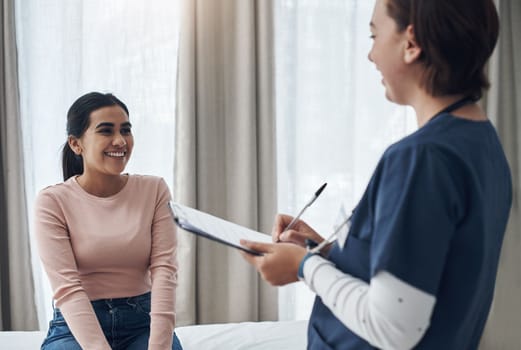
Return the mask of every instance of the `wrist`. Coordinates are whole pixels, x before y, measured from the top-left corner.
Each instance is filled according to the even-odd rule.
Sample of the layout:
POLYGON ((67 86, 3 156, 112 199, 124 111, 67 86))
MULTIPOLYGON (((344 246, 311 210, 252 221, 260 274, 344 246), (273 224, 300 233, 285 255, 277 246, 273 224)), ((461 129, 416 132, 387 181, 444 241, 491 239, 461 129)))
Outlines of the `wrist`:
POLYGON ((318 253, 308 252, 301 260, 299 264, 297 275, 297 276, 299 280, 304 280, 304 265, 307 260, 308 259, 312 256, 316 255, 318 253))

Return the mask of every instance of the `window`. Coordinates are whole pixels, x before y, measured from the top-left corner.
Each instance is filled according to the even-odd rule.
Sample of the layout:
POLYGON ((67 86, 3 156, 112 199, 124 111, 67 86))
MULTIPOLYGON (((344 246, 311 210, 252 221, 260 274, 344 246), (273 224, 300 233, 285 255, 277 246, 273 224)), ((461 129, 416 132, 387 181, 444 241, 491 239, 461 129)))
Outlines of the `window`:
MULTIPOLYGON (((337 220, 339 211, 342 205, 348 213, 360 199, 379 158, 387 146, 416 128, 416 122, 411 110, 391 104, 385 98, 381 77, 367 57, 371 45, 369 25, 374 3, 364 0, 277 0, 275 9, 276 37, 276 93, 279 211, 295 215, 310 198, 322 183, 327 181, 328 185, 320 197, 302 217, 323 236, 328 236, 337 220)), ((303 283, 297 283, 280 289, 279 314, 281 320, 307 319, 312 308, 313 295, 303 283)))
MULTIPOLYGON (((28 207, 31 215, 35 196, 42 187, 61 182, 61 148, 66 139, 66 114, 69 107, 77 97, 91 91, 112 92, 128 105, 135 138, 135 145, 132 158, 126 170, 130 173, 154 174, 164 177, 171 188, 173 184, 174 121, 178 36, 178 1, 162 0, 151 2, 140 0, 131 1, 119 0, 64 1, 60 0, 16 0, 17 37, 26 180, 28 207)), ((44 330, 51 315, 51 292, 45 275, 40 266, 37 250, 34 243, 32 251, 40 326, 44 330)))

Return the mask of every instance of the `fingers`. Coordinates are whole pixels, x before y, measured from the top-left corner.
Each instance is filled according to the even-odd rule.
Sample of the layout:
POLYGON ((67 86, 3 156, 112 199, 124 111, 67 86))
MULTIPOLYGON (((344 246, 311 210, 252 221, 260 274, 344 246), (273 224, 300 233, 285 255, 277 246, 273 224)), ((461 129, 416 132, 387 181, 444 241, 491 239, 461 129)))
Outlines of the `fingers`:
POLYGON ((272 241, 276 243, 282 242, 293 243, 298 245, 304 248, 306 239, 310 239, 318 243, 324 239, 321 236, 302 220, 298 220, 292 227, 291 229, 284 231, 289 223, 293 220, 293 217, 285 214, 276 215, 272 231, 272 241))
POLYGON ((297 275, 298 267, 301 260, 306 253, 306 250, 293 244, 285 243, 281 243, 277 244, 272 244, 272 252, 261 257, 255 259, 255 266, 262 278, 272 285, 278 286, 297 281, 298 280, 297 275))
MULTIPOLYGON (((272 243, 265 243, 249 241, 241 239, 240 244, 244 247, 257 252, 265 254, 272 252, 272 243)), ((258 269, 260 264, 262 264, 262 259, 261 261, 262 256, 255 255, 241 250, 241 254, 246 261, 258 269)))
POLYGON ((280 237, 280 241, 285 242, 287 242, 297 244, 303 247, 305 243, 305 239, 309 236, 305 233, 294 230, 289 230, 284 232, 278 237, 280 237))
POLYGON ((252 250, 256 251, 260 253, 270 253, 273 251, 272 247, 273 243, 266 243, 250 241, 241 239, 240 242, 241 245, 252 250))
POLYGON ((280 242, 281 240, 280 236, 281 234, 290 222, 292 221, 293 217, 283 214, 277 214, 275 217, 274 224, 272 230, 272 238, 273 242, 280 242))

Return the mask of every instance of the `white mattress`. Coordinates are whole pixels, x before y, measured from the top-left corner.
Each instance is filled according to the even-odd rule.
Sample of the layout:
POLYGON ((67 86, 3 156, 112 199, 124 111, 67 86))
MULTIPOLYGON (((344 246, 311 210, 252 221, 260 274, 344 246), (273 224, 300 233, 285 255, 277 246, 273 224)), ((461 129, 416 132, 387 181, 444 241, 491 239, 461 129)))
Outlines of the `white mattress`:
MULTIPOLYGON (((215 350, 219 349, 236 350, 291 350, 306 349, 306 335, 307 321, 291 321, 287 322, 252 322, 217 324, 202 325, 179 327, 176 332, 185 350, 215 350)), ((24 350, 39 349, 46 332, 0 332, 0 350, 24 350)))

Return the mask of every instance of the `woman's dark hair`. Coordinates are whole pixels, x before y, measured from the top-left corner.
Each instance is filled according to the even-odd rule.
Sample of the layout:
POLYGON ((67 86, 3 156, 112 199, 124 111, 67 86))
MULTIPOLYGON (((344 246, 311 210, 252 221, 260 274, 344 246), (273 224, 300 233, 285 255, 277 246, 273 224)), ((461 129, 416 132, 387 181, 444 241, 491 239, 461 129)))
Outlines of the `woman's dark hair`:
MULTIPOLYGON (((90 114, 94 111, 101 108, 115 105, 119 106, 129 115, 127 107, 123 102, 113 95, 109 93, 105 94, 97 92, 90 92, 78 98, 71 106, 67 114, 67 124, 66 128, 68 136, 73 136, 79 139, 89 126, 90 120, 90 114)), ((83 160, 81 155, 76 155, 66 141, 62 151, 62 163, 63 177, 64 181, 75 175, 83 174, 83 160)))
POLYGON ((496 44, 499 32, 499 19, 493 0, 387 0, 387 13, 397 24, 399 31, 404 31, 411 23, 417 43, 422 50, 420 58, 426 69, 423 78, 423 87, 434 96, 439 96, 455 94, 465 94, 476 100, 481 98, 483 89, 487 89, 490 85, 485 73, 485 64, 491 55, 496 44))

